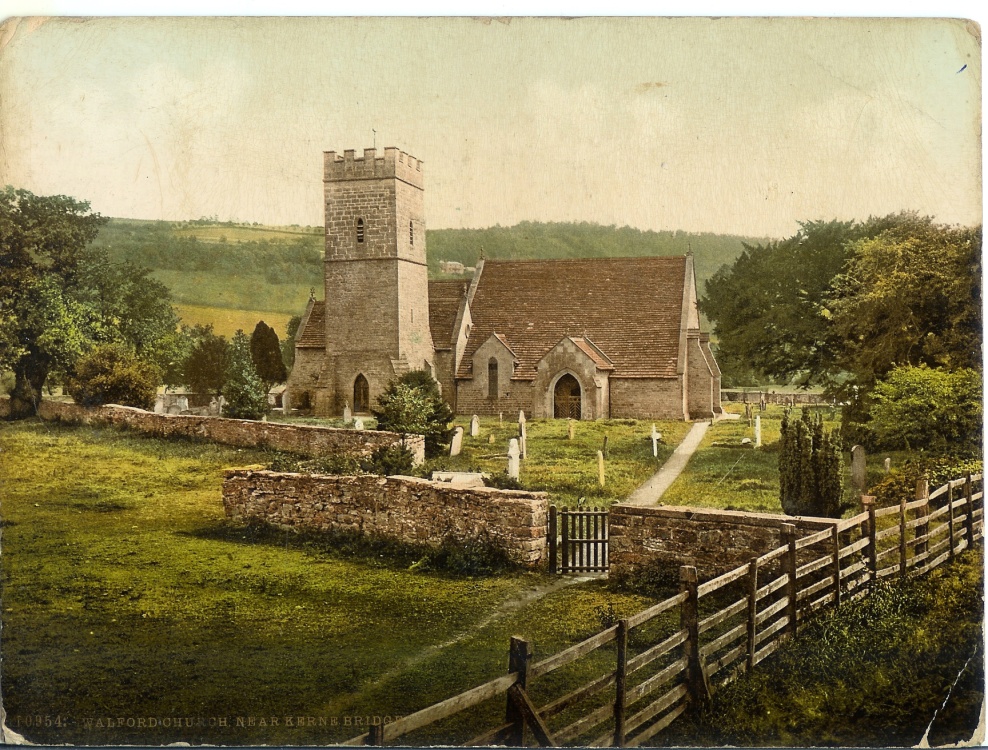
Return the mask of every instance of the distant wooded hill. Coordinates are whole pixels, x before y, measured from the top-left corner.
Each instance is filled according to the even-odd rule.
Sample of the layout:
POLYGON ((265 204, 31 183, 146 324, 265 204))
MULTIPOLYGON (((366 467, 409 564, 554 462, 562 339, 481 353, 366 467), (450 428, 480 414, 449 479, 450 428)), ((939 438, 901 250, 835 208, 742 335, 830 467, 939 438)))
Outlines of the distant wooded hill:
MULTIPOLYGON (((105 248, 116 261, 126 260, 151 268, 155 276, 169 287, 177 304, 290 314, 300 314, 313 287, 321 298, 323 234, 320 227, 275 227, 206 221, 178 222, 113 219, 102 230, 96 244, 105 248)), ((524 222, 515 226, 480 229, 440 229, 427 231, 429 273, 431 278, 441 278, 440 261, 457 261, 468 267, 475 265, 480 256, 503 259, 680 255, 693 250, 699 291, 703 295, 703 282, 725 264, 732 263, 743 250, 742 242, 763 243, 768 238, 750 238, 728 235, 666 231, 655 232, 586 223, 546 223, 524 222)))

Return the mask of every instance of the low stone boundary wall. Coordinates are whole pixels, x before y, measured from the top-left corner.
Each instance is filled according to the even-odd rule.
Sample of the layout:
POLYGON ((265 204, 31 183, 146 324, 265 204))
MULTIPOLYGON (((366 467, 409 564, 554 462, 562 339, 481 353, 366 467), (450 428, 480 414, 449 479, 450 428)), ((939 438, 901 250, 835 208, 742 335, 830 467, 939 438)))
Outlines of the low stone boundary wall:
POLYGON ((677 506, 644 507, 616 504, 610 508, 609 527, 609 558, 611 571, 628 572, 650 562, 666 563, 672 566, 694 565, 702 579, 709 579, 748 563, 751 559, 771 551, 782 544, 781 525, 787 523, 795 525, 799 536, 806 536, 838 524, 838 519, 791 516, 677 506))
POLYGON ((231 469, 226 471, 222 492, 224 508, 228 517, 235 521, 259 520, 279 527, 301 531, 355 531, 365 535, 436 547, 448 536, 463 542, 484 535, 507 552, 513 561, 527 567, 537 567, 546 556, 547 498, 546 493, 506 490, 484 487, 461 488, 447 483, 402 476, 383 477, 370 475, 332 476, 231 469))
MULTIPOLYGON (((111 405, 93 407, 42 399, 37 413, 42 419, 75 423, 121 426, 161 437, 182 436, 242 447, 265 447, 312 457, 334 454, 344 454, 362 457, 370 455, 376 449, 401 443, 401 436, 392 432, 335 428, 200 416, 159 414, 131 407, 111 405)), ((406 436, 405 442, 415 457, 416 464, 424 462, 424 438, 418 435, 406 436)), ((9 415, 9 399, 0 399, 0 419, 9 415)))

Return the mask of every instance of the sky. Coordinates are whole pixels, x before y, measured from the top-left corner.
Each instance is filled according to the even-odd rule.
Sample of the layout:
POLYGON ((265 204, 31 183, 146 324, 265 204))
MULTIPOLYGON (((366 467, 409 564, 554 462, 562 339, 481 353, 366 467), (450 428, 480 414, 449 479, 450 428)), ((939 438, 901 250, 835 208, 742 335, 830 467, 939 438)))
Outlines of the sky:
POLYGON ((425 161, 427 223, 431 228, 509 226, 521 221, 584 221, 657 230, 709 231, 762 237, 791 235, 803 220, 855 219, 913 209, 947 223, 974 224, 981 222, 980 102, 982 89, 979 29, 963 21, 939 19, 591 18, 570 19, 372 18, 111 18, 8 21, 0 30, 0 183, 84 199, 105 216, 175 220, 205 217, 272 224, 322 224, 322 151, 396 146, 425 161))

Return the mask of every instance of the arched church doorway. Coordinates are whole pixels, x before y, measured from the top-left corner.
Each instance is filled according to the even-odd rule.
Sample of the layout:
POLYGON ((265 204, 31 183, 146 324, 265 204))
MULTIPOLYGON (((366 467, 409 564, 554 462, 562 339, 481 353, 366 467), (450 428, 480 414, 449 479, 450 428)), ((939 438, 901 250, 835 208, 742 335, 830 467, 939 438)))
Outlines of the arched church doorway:
POLYGON ((366 378, 360 373, 354 381, 353 394, 353 409, 354 413, 365 413, 369 412, 369 384, 366 378))
POLYGON ((553 418, 564 418, 581 419, 581 388, 579 383, 573 375, 567 373, 560 377, 554 388, 553 413, 553 418))

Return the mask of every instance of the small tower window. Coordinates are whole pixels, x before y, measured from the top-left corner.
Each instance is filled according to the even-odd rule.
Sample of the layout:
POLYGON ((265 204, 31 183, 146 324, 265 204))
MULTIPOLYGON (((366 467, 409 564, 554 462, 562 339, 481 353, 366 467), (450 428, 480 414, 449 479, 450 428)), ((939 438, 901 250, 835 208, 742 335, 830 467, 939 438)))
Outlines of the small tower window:
POLYGON ((409 221, 409 233, 410 245, 414 247, 414 230, 412 221, 409 221))
POLYGON ((356 224, 356 238, 358 243, 364 243, 364 221, 362 218, 358 218, 356 224))
POLYGON ((488 398, 497 400, 499 387, 498 378, 498 362, 496 358, 493 357, 489 359, 488 368, 488 398))

